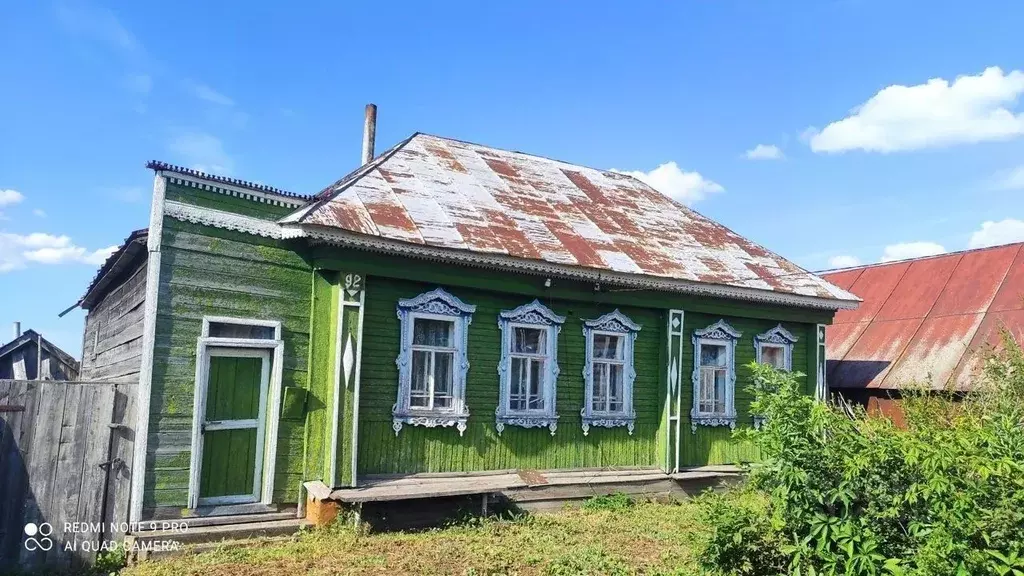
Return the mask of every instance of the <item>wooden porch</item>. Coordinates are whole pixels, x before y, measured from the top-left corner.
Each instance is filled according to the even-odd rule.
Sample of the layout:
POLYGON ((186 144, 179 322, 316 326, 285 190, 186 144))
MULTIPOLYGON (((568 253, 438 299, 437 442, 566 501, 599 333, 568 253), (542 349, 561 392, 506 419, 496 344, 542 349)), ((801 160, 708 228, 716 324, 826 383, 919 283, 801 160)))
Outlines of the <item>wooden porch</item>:
POLYGON ((742 477, 742 469, 734 466, 706 466, 689 468, 670 474, 656 468, 573 469, 559 470, 506 470, 466 473, 426 473, 406 475, 385 475, 365 476, 363 485, 353 488, 329 488, 321 482, 309 482, 305 484, 312 508, 327 502, 353 506, 360 517, 366 513, 364 506, 387 511, 382 514, 391 517, 402 515, 417 516, 416 524, 427 524, 426 516, 471 502, 476 510, 485 515, 496 502, 527 511, 541 511, 559 508, 565 504, 596 496, 622 493, 641 498, 664 500, 674 497, 692 496, 706 489, 737 481, 742 477))

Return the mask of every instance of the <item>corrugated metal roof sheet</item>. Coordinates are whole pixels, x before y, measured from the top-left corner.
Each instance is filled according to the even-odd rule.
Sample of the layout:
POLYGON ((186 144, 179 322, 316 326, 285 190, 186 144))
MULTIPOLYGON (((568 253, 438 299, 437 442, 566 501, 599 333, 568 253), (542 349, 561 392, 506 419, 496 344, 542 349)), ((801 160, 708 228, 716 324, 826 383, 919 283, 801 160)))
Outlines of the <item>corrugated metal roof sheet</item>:
POLYGON ((587 168, 536 156, 417 133, 382 156, 318 194, 317 201, 281 221, 284 225, 312 225, 424 246, 510 256, 556 264, 850 302, 856 297, 673 200, 629 175, 587 168))
POLYGON ((919 259, 826 272, 822 277, 839 286, 846 287, 864 300, 858 309, 838 311, 833 325, 827 327, 828 381, 830 387, 899 389, 917 383, 927 383, 937 390, 951 384, 965 390, 980 368, 986 352, 999 345, 1000 328, 1009 329, 1019 342, 1024 342, 1024 243, 1020 243, 919 259))

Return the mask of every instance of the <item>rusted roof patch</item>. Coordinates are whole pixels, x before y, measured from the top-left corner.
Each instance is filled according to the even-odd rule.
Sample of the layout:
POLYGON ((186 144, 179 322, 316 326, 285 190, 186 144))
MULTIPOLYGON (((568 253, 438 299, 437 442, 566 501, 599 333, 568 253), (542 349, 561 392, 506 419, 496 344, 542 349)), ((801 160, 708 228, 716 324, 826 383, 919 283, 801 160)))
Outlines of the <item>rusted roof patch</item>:
POLYGON ((315 203, 281 220, 282 225, 301 228, 307 224, 434 248, 492 254, 593 270, 723 286, 830 301, 833 309, 855 305, 858 298, 672 200, 632 177, 524 154, 417 133, 382 156, 317 195, 315 203))

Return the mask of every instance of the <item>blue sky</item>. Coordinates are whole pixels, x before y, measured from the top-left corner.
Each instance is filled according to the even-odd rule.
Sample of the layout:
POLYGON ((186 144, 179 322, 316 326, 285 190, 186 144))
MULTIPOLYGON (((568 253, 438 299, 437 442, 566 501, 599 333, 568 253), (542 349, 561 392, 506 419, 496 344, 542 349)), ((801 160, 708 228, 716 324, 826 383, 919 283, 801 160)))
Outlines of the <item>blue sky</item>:
POLYGON ((1024 239, 1024 37, 1020 33, 1024 4, 1015 2, 887 1, 547 2, 272 3, 256 0, 230 7, 196 0, 172 4, 0 1, 0 284, 0 341, 9 340, 9 322, 20 320, 79 356, 82 314, 56 315, 79 298, 108 249, 147 221, 152 176, 143 163, 155 158, 304 193, 317 191, 358 165, 363 104, 379 104, 378 151, 418 130, 598 167, 639 172, 662 191, 811 270, 1024 239))

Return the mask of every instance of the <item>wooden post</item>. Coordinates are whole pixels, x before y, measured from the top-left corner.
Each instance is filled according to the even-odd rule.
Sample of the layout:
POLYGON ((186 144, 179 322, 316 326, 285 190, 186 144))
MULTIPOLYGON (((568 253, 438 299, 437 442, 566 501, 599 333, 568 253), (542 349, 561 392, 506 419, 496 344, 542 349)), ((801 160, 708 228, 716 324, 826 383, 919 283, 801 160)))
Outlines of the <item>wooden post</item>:
POLYGON ((482 516, 486 518, 488 514, 489 493, 483 493, 482 498, 482 516))

